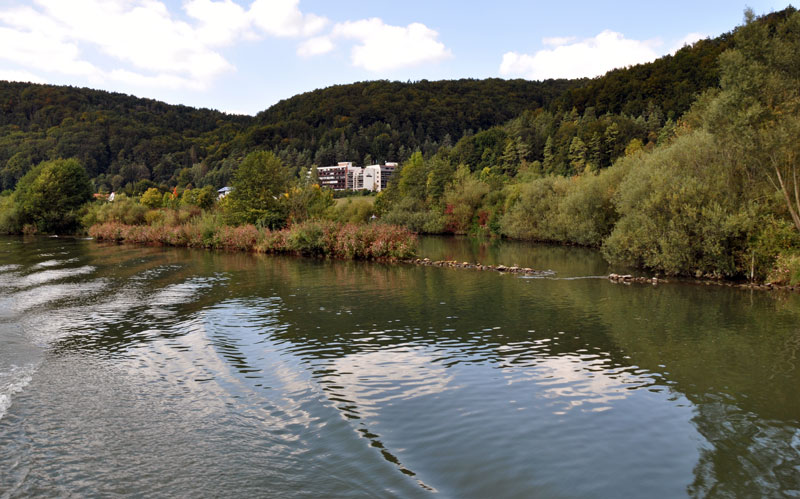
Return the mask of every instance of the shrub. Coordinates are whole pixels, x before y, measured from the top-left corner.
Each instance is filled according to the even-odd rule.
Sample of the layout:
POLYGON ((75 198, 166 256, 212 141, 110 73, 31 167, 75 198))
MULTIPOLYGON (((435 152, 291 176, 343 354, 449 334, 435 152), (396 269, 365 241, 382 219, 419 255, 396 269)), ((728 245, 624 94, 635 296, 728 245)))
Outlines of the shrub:
POLYGON ((260 230, 253 225, 233 226, 210 226, 212 216, 179 226, 156 226, 126 225, 115 222, 96 224, 90 228, 89 233, 95 239, 130 243, 212 248, 243 251, 255 251, 267 253, 294 253, 310 255, 323 255, 338 258, 361 259, 404 259, 413 257, 416 245, 416 236, 405 228, 381 224, 358 225, 354 224, 342 224, 326 221, 310 221, 277 231, 260 230))
POLYGON ((768 274, 767 281, 772 283, 784 285, 800 285, 800 253, 786 253, 778 256, 774 266, 768 274))
POLYGON ((162 193, 157 188, 151 187, 142 195, 140 199, 140 203, 149 208, 154 209, 162 205, 162 193))
POLYGON ((752 273, 754 277, 760 279, 769 278, 776 265, 776 260, 779 256, 792 253, 795 249, 800 247, 800 236, 792 223, 787 220, 778 218, 768 214, 759 217, 759 230, 755 237, 750 241, 751 258, 748 273, 752 273))
POLYGON ((561 177, 550 176, 534 180, 528 183, 510 187, 506 200, 505 214, 500 221, 501 233, 511 238, 544 241, 556 241, 560 240, 553 216, 553 212, 558 204, 559 198, 565 191, 569 180, 561 177))
MULTIPOLYGON (((216 243, 214 247, 227 250, 250 251, 254 249, 259 239, 259 231, 254 225, 244 225, 239 227, 223 226, 219 227, 217 232, 216 243)), ((198 227, 196 224, 190 227, 198 227)))
POLYGON ((114 202, 96 201, 90 204, 86 213, 83 217, 81 221, 84 227, 91 227, 92 225, 113 222, 130 225, 139 225, 148 223, 146 215, 149 211, 147 207, 120 193, 114 202))
POLYGON ((76 159, 58 159, 41 163, 32 169, 19 180, 13 195, 22 224, 35 225, 40 232, 72 232, 80 228, 78 209, 92 198, 92 187, 85 169, 76 159))
POLYGON ((333 253, 332 234, 336 232, 339 226, 333 222, 312 221, 294 225, 288 229, 287 246, 289 250, 308 255, 320 255, 333 253))
POLYGON ((614 198, 620 218, 611 234, 604 242, 603 254, 611 260, 663 271, 669 274, 699 273, 720 276, 733 276, 742 273, 743 269, 749 267, 747 241, 756 224, 756 209, 753 204, 742 200, 728 169, 719 161, 723 156, 707 133, 696 132, 679 138, 669 146, 648 155, 640 156, 641 161, 623 180, 614 198))
POLYGON ((484 197, 489 193, 490 189, 488 184, 459 171, 456 182, 445 190, 443 201, 445 205, 444 213, 447 220, 446 227, 448 231, 458 234, 464 234, 470 231, 477 210, 481 205, 484 197))
POLYGON ((376 212, 374 205, 374 197, 367 198, 359 197, 355 198, 349 197, 328 208, 324 216, 331 220, 344 223, 351 223, 368 222, 376 212))
POLYGON ((196 206, 183 206, 177 209, 169 209, 164 211, 164 224, 168 226, 176 226, 183 225, 200 216, 202 212, 200 208, 196 206))
POLYGON ((9 234, 19 233, 22 228, 22 223, 19 209, 12 196, 5 195, 7 196, 0 196, 0 233, 9 234))

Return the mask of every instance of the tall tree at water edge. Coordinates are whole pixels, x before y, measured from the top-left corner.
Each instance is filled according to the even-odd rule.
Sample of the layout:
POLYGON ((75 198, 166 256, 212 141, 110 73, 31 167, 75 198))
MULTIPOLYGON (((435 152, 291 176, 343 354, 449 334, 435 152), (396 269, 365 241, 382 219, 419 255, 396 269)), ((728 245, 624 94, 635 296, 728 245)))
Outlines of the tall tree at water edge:
POLYGON ((748 177, 765 181, 779 196, 796 229, 800 232, 800 173, 797 168, 800 157, 800 35, 800 12, 787 8, 786 15, 758 23, 752 10, 746 11, 746 24, 736 32, 736 47, 723 53, 720 58, 722 91, 710 102, 705 123, 724 144, 726 148, 737 153, 735 157, 742 158, 740 166, 748 177))

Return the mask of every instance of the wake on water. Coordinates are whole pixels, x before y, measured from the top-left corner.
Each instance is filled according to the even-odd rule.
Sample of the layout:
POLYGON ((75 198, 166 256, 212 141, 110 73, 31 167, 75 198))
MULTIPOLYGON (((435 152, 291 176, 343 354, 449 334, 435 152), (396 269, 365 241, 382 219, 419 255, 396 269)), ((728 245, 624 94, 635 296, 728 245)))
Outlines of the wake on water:
POLYGON ((35 366, 31 364, 22 366, 11 365, 10 368, 0 370, 0 420, 2 420, 12 403, 12 397, 16 394, 21 392, 31 381, 35 366))

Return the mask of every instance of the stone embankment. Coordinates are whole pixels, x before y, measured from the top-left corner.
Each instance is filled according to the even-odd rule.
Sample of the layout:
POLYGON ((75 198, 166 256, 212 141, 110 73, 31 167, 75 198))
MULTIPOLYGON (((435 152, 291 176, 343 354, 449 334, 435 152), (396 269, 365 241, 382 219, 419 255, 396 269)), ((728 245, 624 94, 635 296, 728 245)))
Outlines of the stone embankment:
MULTIPOLYGON (((710 286, 715 286, 734 287, 761 290, 771 290, 792 291, 796 292, 800 291, 800 286, 782 285, 773 283, 741 282, 719 279, 697 279, 683 278, 676 281, 689 284, 696 284, 710 286)), ((669 282, 665 279, 660 279, 656 277, 637 277, 627 274, 624 275, 611 273, 607 278, 611 281, 617 283, 629 284, 633 283, 650 284, 654 285, 669 282)))
POLYGON ((545 271, 532 269, 527 267, 496 265, 483 265, 479 263, 459 262, 455 260, 451 261, 447 260, 435 261, 428 258, 406 260, 407 263, 426 266, 444 267, 451 268, 469 269, 487 271, 492 271, 515 274, 541 276, 552 275, 555 273, 549 270, 545 271))
MULTIPOLYGON (((554 276, 555 272, 551 270, 538 270, 527 267, 496 265, 485 265, 478 263, 461 262, 454 260, 432 260, 428 258, 416 258, 414 259, 403 260, 405 263, 426 266, 487 271, 493 271, 501 273, 517 274, 524 276, 532 276, 545 277, 554 276)), ((785 286, 768 283, 761 284, 755 283, 739 283, 717 279, 695 280, 689 280, 677 279, 681 282, 700 284, 767 290, 777 290, 800 291, 800 286, 785 286)), ((625 284, 645 284, 656 285, 671 282, 663 278, 635 276, 628 274, 620 274, 612 273, 605 277, 611 282, 625 284)))
POLYGON ((649 278, 647 277, 635 277, 629 274, 624 275, 620 274, 613 273, 608 275, 608 279, 613 282, 629 284, 632 283, 637 283, 657 285, 660 282, 665 282, 664 280, 660 280, 656 277, 649 278))

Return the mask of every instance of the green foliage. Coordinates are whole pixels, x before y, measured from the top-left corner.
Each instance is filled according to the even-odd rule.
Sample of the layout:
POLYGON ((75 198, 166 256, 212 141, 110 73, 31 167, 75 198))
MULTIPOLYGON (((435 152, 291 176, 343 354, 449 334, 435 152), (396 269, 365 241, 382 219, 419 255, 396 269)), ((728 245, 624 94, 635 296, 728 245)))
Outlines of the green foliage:
POLYGON ((17 205, 19 214, 19 224, 35 226, 38 232, 52 233, 63 232, 73 232, 79 228, 79 208, 92 197, 92 188, 87 173, 81 164, 75 159, 60 159, 41 163, 21 178, 13 195, 13 202, 17 205))
POLYGON ((140 197, 140 203, 149 208, 152 209, 162 206, 162 200, 163 196, 160 190, 156 188, 150 188, 140 197))
POLYGON ((725 149, 730 152, 732 165, 764 183, 782 196, 786 212, 800 233, 800 174, 798 166, 800 159, 800 145, 797 140, 800 133, 800 13, 789 8, 778 16, 772 16, 769 22, 756 20, 749 10, 747 23, 735 34, 736 48, 726 52, 720 57, 721 79, 721 90, 701 102, 696 114, 701 116, 700 122, 716 136, 725 149))
POLYGON ((422 153, 417 150, 403 165, 398 174, 399 175, 398 186, 401 196, 405 198, 412 198, 422 200, 426 198, 426 187, 428 175, 422 153))
POLYGON ((304 221, 310 219, 317 219, 323 217, 329 208, 335 204, 333 193, 329 190, 320 188, 319 184, 314 184, 306 182, 301 185, 290 188, 284 195, 284 201, 288 214, 288 219, 290 223, 295 223, 304 221))
POLYGON ((19 207, 15 202, 12 196, 10 195, 0 195, 0 233, 5 234, 11 234, 20 232, 22 229, 22 224, 19 207))
POLYGON ((479 207, 490 190, 490 186, 485 182, 472 176, 464 167, 457 171, 453 184, 447 189, 443 198, 446 223, 445 227, 447 231, 458 234, 465 234, 471 229, 479 207))
POLYGON ((195 205, 204 210, 208 210, 213 207, 217 199, 217 193, 215 189, 211 185, 207 185, 198 190, 196 194, 195 205))
POLYGON ((559 231, 552 216, 550 216, 551 211, 557 204, 569 184, 569 180, 561 177, 548 176, 534 181, 510 187, 506 203, 506 212, 500 223, 502 234, 512 238, 542 241, 559 241, 559 231))
POLYGON ((770 271, 766 281, 777 284, 797 286, 800 285, 800 253, 796 253, 782 254, 777 257, 774 267, 770 271))
POLYGON ((286 172, 280 159, 271 152, 255 151, 246 156, 235 173, 232 185, 233 191, 225 198, 224 209, 228 222, 237 225, 249 223, 271 228, 282 227, 285 223, 287 214, 285 205, 281 200, 286 189, 288 180, 286 172))
POLYGON ((146 216, 148 212, 148 207, 120 193, 116 198, 114 202, 96 201, 89 205, 81 221, 83 227, 87 228, 97 224, 114 222, 131 225, 141 225, 147 223, 146 216))
POLYGON ((198 207, 204 210, 210 210, 214 205, 217 198, 217 194, 214 188, 210 185, 207 185, 199 189, 185 189, 180 197, 180 206, 191 206, 198 207))
POLYGON ((447 186, 452 180, 455 173, 455 169, 451 162, 441 155, 438 154, 431 159, 425 187, 428 203, 432 205, 438 203, 444 193, 447 186))
POLYGON ((664 271, 669 274, 694 273, 722 276, 735 276, 746 266, 748 238, 756 223, 754 206, 739 195, 741 191, 731 189, 732 179, 712 136, 701 131, 678 138, 674 143, 647 156, 622 180, 614 200, 621 217, 602 247, 608 259, 664 271))
POLYGON ((346 223, 365 223, 370 221, 373 215, 376 215, 375 202, 375 198, 348 198, 336 203, 326 211, 325 218, 339 222, 346 223))
POLYGON ((9 190, 14 188, 17 182, 32 166, 30 158, 23 151, 18 151, 9 158, 5 165, 0 171, 0 190, 9 190))
MULTIPOLYGON (((384 213, 381 219, 382 221, 390 224, 403 226, 408 228, 415 232, 424 233, 436 233, 441 232, 444 227, 440 216, 434 211, 427 209, 424 203, 420 200, 409 197, 403 198, 398 202, 392 205, 391 210, 384 213)), ((376 208, 379 203, 376 199, 376 208)))

